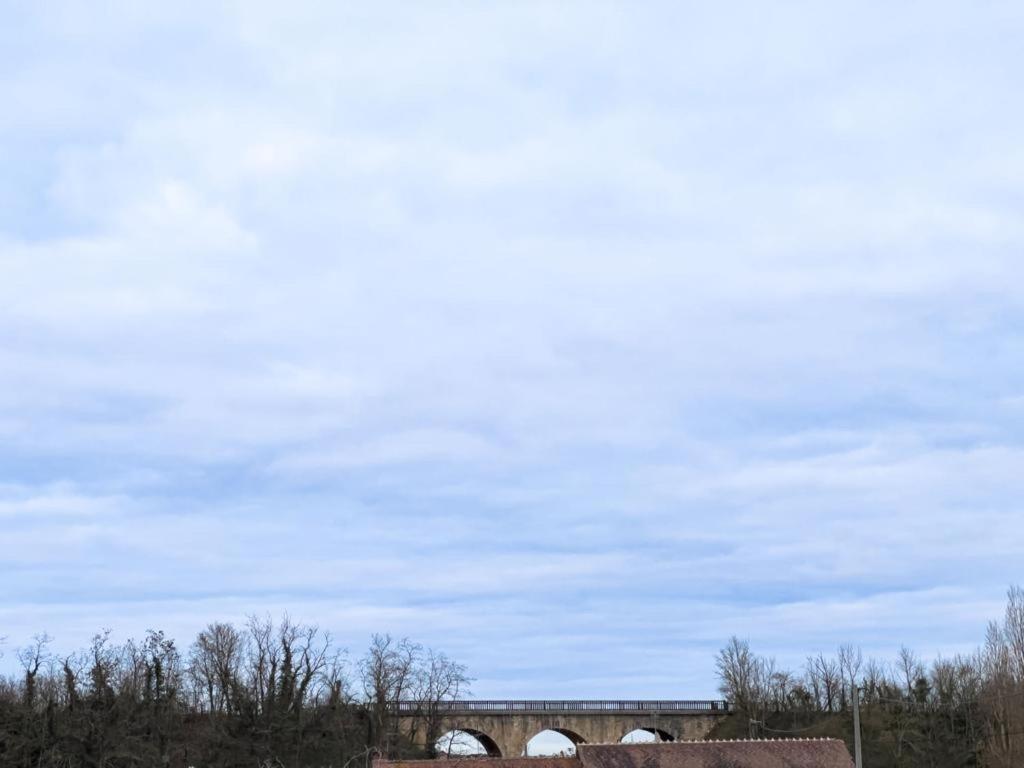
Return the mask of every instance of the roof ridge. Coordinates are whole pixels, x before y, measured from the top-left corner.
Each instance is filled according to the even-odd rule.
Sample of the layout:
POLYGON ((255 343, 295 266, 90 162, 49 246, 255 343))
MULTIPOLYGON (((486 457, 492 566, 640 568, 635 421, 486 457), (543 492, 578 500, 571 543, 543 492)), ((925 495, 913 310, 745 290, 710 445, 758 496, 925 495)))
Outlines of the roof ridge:
POLYGON ((581 742, 575 746, 579 747, 601 746, 652 747, 656 748, 670 746, 674 744, 730 743, 797 742, 842 741, 834 737, 821 736, 813 737, 794 737, 746 738, 724 739, 681 739, 673 741, 659 742, 646 742, 629 744, 620 742, 581 742))

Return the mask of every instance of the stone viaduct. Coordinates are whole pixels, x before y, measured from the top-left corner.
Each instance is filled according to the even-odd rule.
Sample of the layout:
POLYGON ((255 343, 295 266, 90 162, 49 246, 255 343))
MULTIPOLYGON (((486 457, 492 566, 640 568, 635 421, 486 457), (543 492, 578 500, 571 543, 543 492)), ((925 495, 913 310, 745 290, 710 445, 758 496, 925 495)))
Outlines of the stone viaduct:
MULTIPOLYGON (((442 721, 441 734, 456 730, 468 733, 476 738, 491 756, 517 757, 525 754, 527 742, 541 731, 550 730, 563 734, 575 743, 615 743, 634 730, 645 730, 663 741, 704 739, 719 719, 730 714, 729 702, 705 700, 660 701, 638 700, 603 701, 593 700, 514 700, 498 701, 446 701, 441 705, 442 721)), ((412 718, 423 709, 418 702, 401 702, 398 707, 399 723, 403 717, 412 718)), ((416 728, 417 738, 423 739, 422 730, 416 728)))

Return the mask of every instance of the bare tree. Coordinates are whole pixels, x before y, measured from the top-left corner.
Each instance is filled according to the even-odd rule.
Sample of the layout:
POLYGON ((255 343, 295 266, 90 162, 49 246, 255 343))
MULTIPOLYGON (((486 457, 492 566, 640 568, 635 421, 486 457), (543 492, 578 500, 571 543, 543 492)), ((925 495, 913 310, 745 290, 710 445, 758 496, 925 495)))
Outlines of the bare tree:
POLYGON ((865 690, 865 699, 869 702, 877 698, 880 694, 881 689, 887 678, 886 666, 873 657, 868 659, 864 667, 864 672, 862 678, 862 685, 865 690))
MULTIPOLYGON (((432 757, 436 756, 436 742, 440 738, 444 713, 443 704, 457 699, 470 683, 465 666, 454 661, 442 653, 428 648, 422 660, 423 667, 422 672, 418 677, 419 687, 416 693, 416 698, 420 703, 420 716, 423 720, 428 755, 432 757)), ((450 743, 446 751, 450 754, 450 743)))
POLYGON ((26 707, 33 708, 36 703, 37 679, 40 669, 49 658, 48 647, 51 639, 46 633, 34 635, 32 644, 18 651, 18 659, 24 671, 24 685, 23 694, 26 707))
POLYGON ((843 685, 843 677, 839 663, 834 659, 827 657, 822 653, 814 657, 808 657, 805 669, 805 674, 816 696, 819 708, 826 712, 832 712, 838 710, 840 691, 843 685))
POLYGON ((759 662, 750 649, 749 642, 732 636, 724 648, 720 650, 716 656, 715 663, 720 682, 720 692, 741 712, 752 714, 757 710, 756 692, 759 662))
POLYGON ((230 624, 217 622, 211 624, 199 634, 191 649, 189 659, 189 673, 196 685, 205 695, 205 705, 209 713, 230 713, 237 709, 237 700, 239 677, 245 644, 245 639, 241 632, 230 624))
POLYGON ((918 681, 925 677, 924 666, 913 651, 905 646, 901 646, 898 654, 897 667, 908 698, 913 700, 918 681))
POLYGON ((862 654, 860 648, 849 644, 845 644, 838 647, 837 658, 842 680, 840 695, 840 709, 845 709, 852 696, 852 691, 858 684, 858 678, 863 661, 862 654))
POLYGON ((398 744, 397 720, 395 714, 400 702, 416 688, 417 662, 422 651, 421 646, 406 639, 397 640, 386 634, 373 636, 369 649, 359 664, 364 694, 369 708, 370 744, 380 749, 386 754, 393 754, 398 744))

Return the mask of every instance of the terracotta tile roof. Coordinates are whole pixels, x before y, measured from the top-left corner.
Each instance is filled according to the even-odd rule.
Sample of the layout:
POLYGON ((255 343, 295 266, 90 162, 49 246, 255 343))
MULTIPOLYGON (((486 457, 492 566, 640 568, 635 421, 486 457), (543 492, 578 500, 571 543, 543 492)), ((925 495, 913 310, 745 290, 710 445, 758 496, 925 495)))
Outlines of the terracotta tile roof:
POLYGON ((374 759, 373 768, 523 768, 853 768, 853 762, 843 741, 832 739, 780 739, 770 740, 697 741, 634 744, 578 744, 576 757, 541 757, 495 758, 482 756, 454 757, 443 761, 427 760, 394 760, 374 759))
POLYGON ((582 744, 578 746, 578 755, 583 768, 853 768, 853 762, 843 741, 832 739, 782 739, 775 740, 698 741, 639 744, 582 744))

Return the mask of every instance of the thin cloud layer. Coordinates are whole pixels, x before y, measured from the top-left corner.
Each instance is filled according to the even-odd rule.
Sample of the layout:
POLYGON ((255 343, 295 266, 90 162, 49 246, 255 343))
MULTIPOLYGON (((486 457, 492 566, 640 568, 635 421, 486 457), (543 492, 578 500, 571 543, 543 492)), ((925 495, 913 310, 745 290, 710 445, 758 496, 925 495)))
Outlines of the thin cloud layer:
POLYGON ((9 588, 0 623, 11 647, 44 630, 69 649, 105 625, 129 635, 160 626, 184 641, 206 622, 277 610, 324 625, 357 650, 374 630, 409 635, 444 648, 471 666, 481 696, 711 696, 713 652, 733 632, 788 662, 847 641, 884 655, 902 643, 945 654, 973 646, 1014 580, 1022 547, 1022 217, 1024 109, 1016 97, 1023 18, 1018 5, 839 6, 539 4, 340 8, 335 4, 179 4, 164 10, 109 3, 102 11, 60 3, 8 12, 0 36, 3 172, 0 176, 0 575, 9 588))

